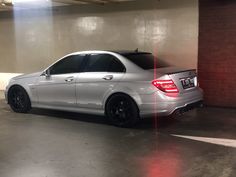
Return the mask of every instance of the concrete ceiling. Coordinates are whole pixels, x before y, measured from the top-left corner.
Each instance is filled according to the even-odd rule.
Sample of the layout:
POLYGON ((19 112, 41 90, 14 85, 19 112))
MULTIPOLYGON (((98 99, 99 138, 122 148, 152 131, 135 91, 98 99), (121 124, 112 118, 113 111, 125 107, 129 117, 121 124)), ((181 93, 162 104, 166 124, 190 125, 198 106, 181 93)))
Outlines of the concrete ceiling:
POLYGON ((0 11, 7 11, 15 9, 24 9, 39 8, 43 8, 59 6, 78 5, 87 5, 92 4, 105 5, 109 3, 122 3, 127 2, 134 1, 136 0, 0 0, 0 11))

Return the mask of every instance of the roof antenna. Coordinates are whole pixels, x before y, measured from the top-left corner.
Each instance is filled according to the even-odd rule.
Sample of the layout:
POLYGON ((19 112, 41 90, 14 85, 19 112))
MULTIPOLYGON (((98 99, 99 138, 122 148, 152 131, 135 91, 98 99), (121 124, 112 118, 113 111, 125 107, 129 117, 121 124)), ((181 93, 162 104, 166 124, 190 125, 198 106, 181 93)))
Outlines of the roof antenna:
POLYGON ((138 47, 135 51, 137 54, 139 51, 138 47))

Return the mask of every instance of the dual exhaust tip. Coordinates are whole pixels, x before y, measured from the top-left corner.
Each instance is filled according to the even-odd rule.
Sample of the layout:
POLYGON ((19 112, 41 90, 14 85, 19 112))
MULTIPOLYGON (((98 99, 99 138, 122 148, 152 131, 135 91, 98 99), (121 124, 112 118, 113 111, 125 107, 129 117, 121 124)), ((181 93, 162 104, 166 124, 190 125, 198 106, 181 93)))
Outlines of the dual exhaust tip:
POLYGON ((179 108, 175 110, 172 114, 172 115, 177 116, 183 115, 185 113, 196 108, 200 108, 204 107, 203 101, 199 101, 194 103, 189 104, 184 107, 179 108))

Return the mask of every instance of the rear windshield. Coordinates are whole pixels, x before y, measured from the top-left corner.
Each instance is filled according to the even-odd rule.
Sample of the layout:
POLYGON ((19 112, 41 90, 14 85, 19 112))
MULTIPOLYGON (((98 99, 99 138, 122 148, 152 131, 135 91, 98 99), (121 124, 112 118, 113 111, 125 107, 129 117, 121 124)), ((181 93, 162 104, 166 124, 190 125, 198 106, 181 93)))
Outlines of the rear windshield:
POLYGON ((151 54, 149 53, 132 53, 130 54, 126 54, 122 55, 124 56, 129 60, 138 66, 145 70, 153 69, 158 68, 166 67, 170 66, 166 63, 165 63, 159 59, 158 59, 151 54))

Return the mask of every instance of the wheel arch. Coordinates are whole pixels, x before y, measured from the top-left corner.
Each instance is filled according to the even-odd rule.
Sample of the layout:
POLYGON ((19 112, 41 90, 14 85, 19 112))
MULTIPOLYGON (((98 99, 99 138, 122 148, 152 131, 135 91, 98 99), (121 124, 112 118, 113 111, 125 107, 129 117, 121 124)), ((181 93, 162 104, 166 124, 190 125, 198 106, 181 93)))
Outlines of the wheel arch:
POLYGON ((14 84, 10 86, 7 92, 7 103, 9 103, 9 94, 12 88, 17 87, 19 87, 23 89, 26 93, 31 103, 32 103, 30 95, 26 88, 19 84, 14 84))

